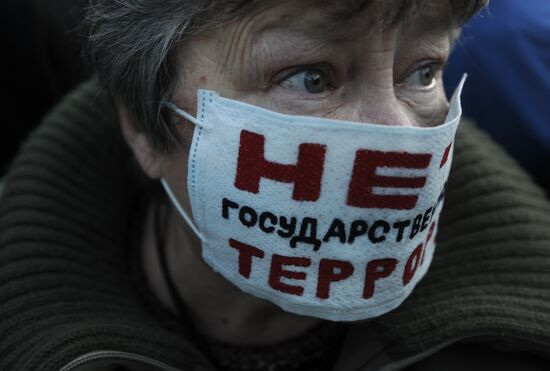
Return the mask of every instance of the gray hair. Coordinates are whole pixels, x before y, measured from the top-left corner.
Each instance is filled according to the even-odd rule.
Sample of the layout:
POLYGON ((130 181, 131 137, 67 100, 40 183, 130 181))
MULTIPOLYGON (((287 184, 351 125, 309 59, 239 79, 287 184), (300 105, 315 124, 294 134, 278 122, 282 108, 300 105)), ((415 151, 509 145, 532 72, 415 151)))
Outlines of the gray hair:
MULTIPOLYGON (((171 100, 175 87, 179 52, 184 41, 206 29, 218 26, 242 14, 262 0, 97 0, 88 9, 86 18, 89 32, 88 53, 102 83, 120 104, 124 105, 140 130, 147 135, 156 151, 163 153, 169 152, 182 142, 174 122, 163 108, 161 102, 171 100)), ((450 0, 458 27, 486 4, 489 0, 450 0)), ((384 0, 390 10, 389 17, 395 22, 405 16, 410 9, 420 7, 425 0, 395 0, 390 2, 384 0)), ((338 3, 338 16, 343 19, 370 6, 375 0, 345 0, 331 3, 338 3)))

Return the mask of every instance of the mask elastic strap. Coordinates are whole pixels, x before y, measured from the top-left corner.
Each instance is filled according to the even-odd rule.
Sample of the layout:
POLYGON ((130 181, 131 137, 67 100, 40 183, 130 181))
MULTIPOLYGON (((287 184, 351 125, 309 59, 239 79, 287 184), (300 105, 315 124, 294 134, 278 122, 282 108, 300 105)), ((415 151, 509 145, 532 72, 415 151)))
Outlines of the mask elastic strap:
POLYGON ((195 125, 202 128, 204 127, 203 123, 173 103, 168 101, 163 101, 163 105, 171 109, 172 110, 178 115, 189 121, 195 125))
POLYGON ((195 234, 202 242, 206 242, 206 241, 195 225, 193 221, 183 208, 171 190, 168 184, 164 178, 161 178, 160 181, 165 190, 173 204, 176 208, 179 213, 183 218, 195 234))

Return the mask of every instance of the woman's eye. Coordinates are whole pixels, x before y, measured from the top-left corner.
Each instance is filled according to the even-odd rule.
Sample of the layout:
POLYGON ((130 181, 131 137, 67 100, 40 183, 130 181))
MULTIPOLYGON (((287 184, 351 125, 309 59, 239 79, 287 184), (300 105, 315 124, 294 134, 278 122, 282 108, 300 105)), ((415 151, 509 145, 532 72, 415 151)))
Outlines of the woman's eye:
POLYGON ((313 69, 304 70, 293 75, 286 79, 280 83, 284 87, 294 89, 312 94, 318 94, 322 93, 326 91, 328 87, 328 81, 326 74, 323 70, 319 69, 311 68, 313 69))
POLYGON ((405 85, 412 86, 421 86, 425 87, 430 86, 434 82, 436 71, 435 66, 431 65, 429 66, 425 66, 418 69, 412 72, 405 80, 405 85))

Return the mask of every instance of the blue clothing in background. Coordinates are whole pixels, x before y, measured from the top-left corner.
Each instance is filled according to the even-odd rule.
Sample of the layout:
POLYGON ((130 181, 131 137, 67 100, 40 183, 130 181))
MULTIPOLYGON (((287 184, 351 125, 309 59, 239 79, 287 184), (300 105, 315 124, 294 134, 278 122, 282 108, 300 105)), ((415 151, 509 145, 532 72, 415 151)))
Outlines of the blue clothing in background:
POLYGON ((548 185, 550 178, 550 0, 495 0, 490 2, 489 8, 466 24, 453 52, 445 75, 447 92, 451 93, 465 71, 469 76, 463 94, 463 103, 465 115, 472 118, 510 152, 537 180, 548 185))

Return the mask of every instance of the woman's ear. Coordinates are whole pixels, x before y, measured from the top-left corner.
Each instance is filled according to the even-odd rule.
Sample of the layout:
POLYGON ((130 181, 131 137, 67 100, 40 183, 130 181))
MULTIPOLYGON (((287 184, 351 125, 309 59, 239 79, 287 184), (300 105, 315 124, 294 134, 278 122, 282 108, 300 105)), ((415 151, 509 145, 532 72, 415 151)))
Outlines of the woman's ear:
POLYGON ((156 153, 153 148, 148 137, 143 132, 139 131, 135 121, 131 116, 125 106, 118 104, 118 111, 120 123, 123 135, 126 141, 132 150, 137 161, 146 175, 152 179, 157 179, 161 177, 161 156, 156 153))

